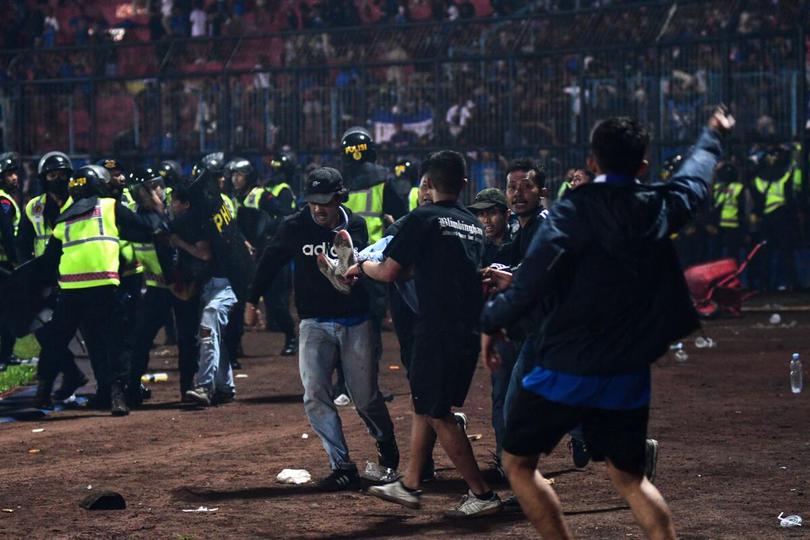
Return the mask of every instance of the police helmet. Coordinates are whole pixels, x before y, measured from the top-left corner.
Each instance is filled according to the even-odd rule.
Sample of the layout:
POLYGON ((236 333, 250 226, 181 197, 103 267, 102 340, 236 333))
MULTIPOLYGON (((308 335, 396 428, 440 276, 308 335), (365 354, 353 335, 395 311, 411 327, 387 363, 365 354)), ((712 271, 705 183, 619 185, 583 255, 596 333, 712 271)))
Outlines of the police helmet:
POLYGON ((233 173, 241 173, 245 175, 247 184, 249 185, 253 185, 257 182, 255 169, 250 161, 244 158, 237 157, 228 162, 226 166, 226 174, 231 180, 233 173))
POLYGON ((291 182, 295 174, 296 168, 295 161, 291 155, 287 153, 282 153, 273 157, 270 163, 271 173, 271 179, 273 182, 282 181, 291 182))
POLYGON ((96 164, 103 167, 109 171, 112 176, 112 170, 117 170, 124 174, 125 174, 125 169, 123 165, 120 160, 113 158, 105 158, 98 160, 96 164))
POLYGON ((161 177, 163 177, 164 183, 168 186, 173 186, 181 182, 183 177, 182 169, 179 163, 173 160, 164 160, 158 165, 157 170, 161 177))
POLYGON ((163 177, 160 173, 159 169, 149 166, 139 167, 130 172, 127 178, 127 185, 132 192, 142 187, 146 187, 155 184, 165 185, 163 177))
POLYGON ((680 168, 682 164, 684 157, 680 154, 676 154, 664 160, 660 173, 660 177, 662 181, 668 181, 680 168))
POLYGON ((80 167, 70 179, 68 185, 68 191, 71 197, 75 200, 87 198, 94 196, 101 197, 106 197, 109 193, 109 185, 111 181, 111 177, 109 171, 103 166, 90 164, 80 167))
POLYGON ((38 175, 41 180, 44 180, 48 172, 59 170, 65 170, 69 177, 73 171, 73 166, 69 157, 62 152, 54 151, 46 154, 41 158, 38 164, 38 175))
POLYGON ((409 159, 401 159, 394 164, 394 174, 397 179, 406 180, 412 184, 416 184, 419 179, 419 174, 418 167, 415 162, 409 159))
POLYGON ((192 172, 193 181, 199 178, 204 172, 214 177, 225 175, 225 167, 224 154, 221 152, 215 152, 207 155, 202 158, 201 161, 194 165, 192 172))
POLYGON ((14 152, 7 152, 0 155, 0 175, 3 175, 8 172, 16 171, 19 167, 19 156, 14 152))
POLYGON ((372 137, 368 130, 362 127, 356 126, 348 129, 342 136, 341 141, 341 147, 344 161, 347 163, 360 163, 367 162, 372 163, 376 161, 376 146, 372 137))

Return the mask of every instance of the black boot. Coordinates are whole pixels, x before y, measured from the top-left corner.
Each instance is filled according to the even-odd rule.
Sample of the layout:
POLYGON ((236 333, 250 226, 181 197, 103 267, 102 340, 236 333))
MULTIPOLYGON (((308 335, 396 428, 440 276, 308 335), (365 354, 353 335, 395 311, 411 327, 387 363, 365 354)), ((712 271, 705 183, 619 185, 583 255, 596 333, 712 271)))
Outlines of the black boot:
POLYGON ((52 383, 47 383, 39 380, 37 388, 35 402, 35 407, 41 409, 53 409, 53 404, 51 396, 53 387, 52 383))
POLYGON ((294 335, 290 335, 286 337, 284 346, 281 352, 281 356, 292 356, 298 353, 298 338, 294 335))
POLYGON ((127 405, 125 392, 118 383, 112 384, 111 393, 111 414, 114 416, 125 416, 129 414, 129 409, 127 405))

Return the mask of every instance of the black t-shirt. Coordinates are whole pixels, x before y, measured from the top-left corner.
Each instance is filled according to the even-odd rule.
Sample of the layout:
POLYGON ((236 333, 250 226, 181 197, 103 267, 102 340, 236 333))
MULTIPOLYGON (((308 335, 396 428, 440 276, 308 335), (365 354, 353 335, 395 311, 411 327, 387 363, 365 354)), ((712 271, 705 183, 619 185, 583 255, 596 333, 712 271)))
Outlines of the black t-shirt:
MULTIPOLYGON (((204 261, 194 256, 182 249, 178 249, 178 268, 183 278, 187 280, 199 283, 203 283, 212 277, 224 277, 214 258, 209 261, 204 261)), ((171 230, 183 240, 192 245, 207 239, 203 225, 191 212, 186 212, 173 220, 171 224, 171 230)))
POLYGON ((351 213, 349 209, 342 206, 343 222, 339 228, 334 230, 320 225, 313 221, 309 207, 305 207, 297 213, 284 219, 276 233, 267 245, 261 257, 248 299, 253 304, 266 292, 276 274, 291 261, 295 262, 293 278, 296 308, 300 319, 312 318, 333 319, 362 317, 368 314, 369 307, 367 293, 362 285, 353 286, 349 295, 338 292, 317 267, 317 256, 322 252, 333 258, 337 257, 332 245, 338 229, 345 228, 352 238, 355 249, 363 249, 368 241, 368 232, 364 219, 351 213))
POLYGON ((484 235, 482 226, 473 214, 457 202, 443 201, 420 207, 403 218, 401 228, 383 253, 407 269, 413 268, 420 313, 417 320, 416 332, 433 334, 450 332, 457 333, 475 331, 483 303, 482 286, 479 271, 483 253, 484 235))

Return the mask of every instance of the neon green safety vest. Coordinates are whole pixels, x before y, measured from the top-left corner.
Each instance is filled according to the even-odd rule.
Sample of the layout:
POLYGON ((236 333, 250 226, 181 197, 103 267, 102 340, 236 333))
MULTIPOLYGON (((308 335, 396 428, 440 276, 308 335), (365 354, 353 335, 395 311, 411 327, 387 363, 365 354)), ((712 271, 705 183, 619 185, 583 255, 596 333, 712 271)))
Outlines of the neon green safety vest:
MULTIPOLYGON (((11 203, 14 209, 15 213, 13 225, 14 229, 14 235, 16 236, 21 218, 21 214, 18 206, 14 198, 4 191, 5 190, 0 189, 0 197, 4 197, 8 199, 11 203)), ((6 262, 9 260, 8 256, 5 252, 4 248, 0 245, 0 262, 6 262)))
POLYGON ((368 229, 369 243, 373 244, 382 238, 384 222, 382 218, 383 212, 383 196, 385 184, 379 183, 365 190, 350 193, 346 206, 356 214, 364 218, 368 229))
POLYGON ((780 179, 770 182, 757 176, 754 181, 758 191, 765 196, 765 206, 764 213, 766 216, 786 204, 786 189, 788 182, 792 179, 795 186, 801 186, 801 170, 792 168, 787 172, 780 179))
MULTIPOLYGON (((37 257, 43 254, 50 238, 52 234, 52 229, 45 218, 44 213, 47 197, 46 193, 32 199, 26 204, 25 213, 31 223, 35 231, 34 246, 34 256, 37 257)), ((61 208, 60 213, 72 204, 72 198, 69 198, 61 208)))
POLYGON ((259 209, 259 205, 260 201, 266 190, 265 188, 261 187, 253 187, 244 200, 244 205, 246 208, 259 209))
POLYGON ((415 209, 419 206, 419 187, 412 187, 409 193, 408 200, 409 211, 413 211, 415 209))
MULTIPOLYGON (((286 189, 292 191, 291 187, 286 183, 282 182, 271 187, 253 187, 244 200, 244 206, 248 208, 259 209, 259 206, 261 199, 265 192, 269 191, 274 197, 278 197, 283 190, 286 189)), ((292 208, 297 208, 294 199, 292 202, 292 208)))
POLYGON ((53 230, 53 237, 62 242, 62 253, 59 265, 59 284, 62 289, 79 289, 119 284, 119 258, 120 252, 119 235, 115 217, 116 200, 108 198, 99 198, 93 210, 75 218, 57 223, 53 230))
MULTIPOLYGON (((293 192, 291 186, 285 182, 281 182, 269 188, 271 192, 274 197, 279 197, 281 193, 284 189, 288 189, 292 194, 293 192)), ((293 196, 292 205, 293 210, 297 207, 293 196)))
POLYGON ((143 268, 144 278, 147 287, 154 287, 165 288, 166 285, 155 247, 153 243, 133 243, 134 251, 137 258, 143 268))
POLYGON ((144 269, 136 254, 134 245, 131 241, 120 240, 120 273, 122 277, 127 277, 143 273, 144 269))
POLYGON ((739 228, 739 198, 742 193, 744 188, 742 184, 737 182, 732 182, 723 187, 716 185, 719 190, 716 196, 716 206, 720 208, 720 228, 739 228))
POLYGON ((134 211, 136 206, 136 202, 132 195, 132 194, 129 188, 123 188, 120 199, 121 204, 129 209, 134 211))

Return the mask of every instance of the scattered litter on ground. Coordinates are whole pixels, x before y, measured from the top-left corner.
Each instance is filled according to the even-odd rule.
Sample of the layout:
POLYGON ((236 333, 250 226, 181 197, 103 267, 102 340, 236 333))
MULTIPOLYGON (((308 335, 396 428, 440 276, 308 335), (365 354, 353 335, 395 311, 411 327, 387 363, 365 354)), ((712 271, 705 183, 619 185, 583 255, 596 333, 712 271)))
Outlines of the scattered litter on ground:
POLYGON ((397 371, 401 369, 402 368, 398 365, 394 365, 396 364, 392 365, 389 365, 389 370, 393 371, 397 371))
POLYGON ((32 429, 32 433, 40 433, 45 431, 45 429, 43 428, 34 428, 36 429, 32 429))
POLYGON ((203 506, 199 506, 198 508, 194 509, 182 509, 182 512, 190 513, 205 512, 216 512, 218 509, 218 507, 210 508, 203 506))
POLYGON ((90 484, 88 484, 86 488, 86 489, 91 490, 92 490, 92 487, 94 487, 90 484))
POLYGON ((243 373, 240 373, 235 375, 235 378, 248 378, 248 375, 243 373))
POLYGON ((163 382, 167 382, 169 378, 167 373, 160 372, 162 373, 157 373, 145 374, 141 376, 141 382, 145 384, 163 382))
POLYGON ((770 324, 775 325, 777 325, 781 323, 781 315, 777 313, 775 313, 770 316, 769 320, 770 324))
POLYGON ((303 433, 301 436, 302 439, 308 439, 309 437, 310 436, 306 433, 303 433))
POLYGON ((482 438, 482 434, 478 433, 474 434, 470 434, 467 436, 468 440, 472 441, 476 441, 481 439, 482 438))
POLYGON ((28 450, 29 455, 30 454, 37 454, 41 452, 41 450, 37 448, 32 448, 28 450))
POLYGON ((1 510, 4 513, 13 513, 14 511, 13 509, 9 508, 4 508, 1 510))
POLYGON ((377 483, 389 483, 397 480, 401 475, 394 469, 389 468, 370 461, 367 461, 366 467, 361 475, 362 478, 377 483))
POLYGON ((717 343, 713 339, 702 336, 695 339, 695 346, 700 349, 707 348, 712 348, 716 347, 717 343))
POLYGON ((780 526, 784 528, 801 527, 803 520, 799 515, 795 515, 783 516, 784 512, 780 512, 778 518, 780 522, 780 526))
POLYGON ((286 484, 293 484, 297 485, 306 483, 311 481, 311 475, 307 470, 301 469, 283 469, 277 476, 277 481, 286 484))

